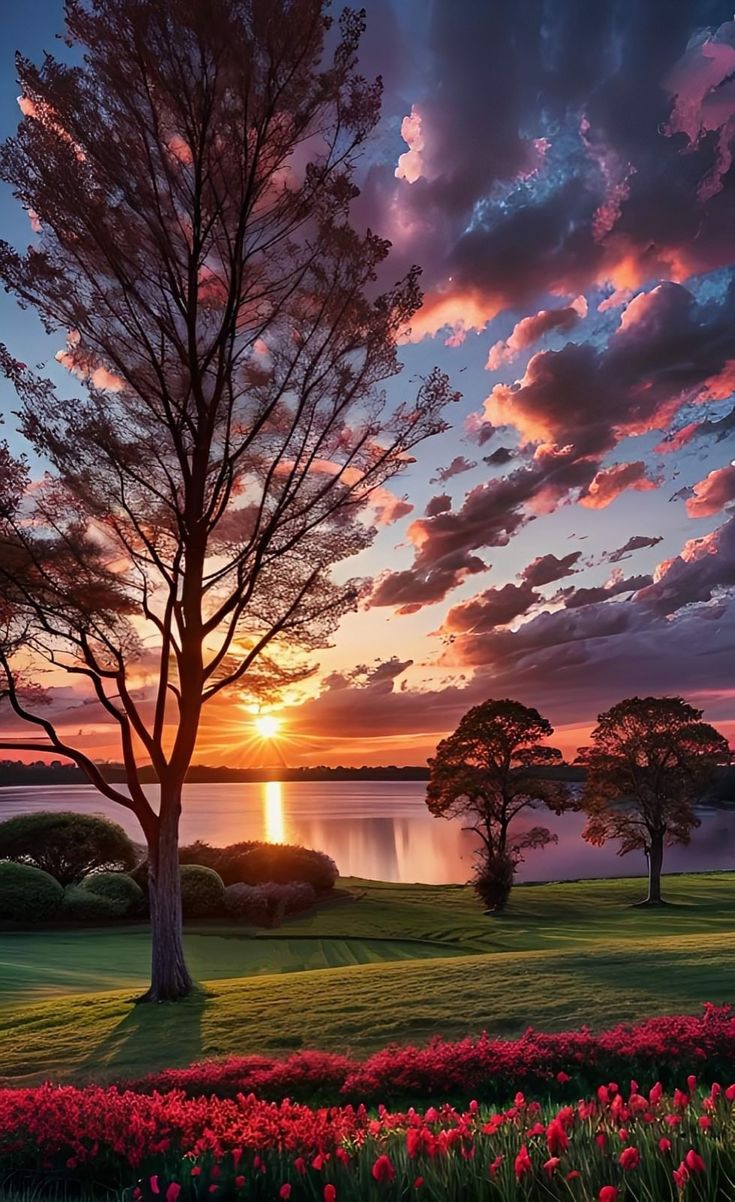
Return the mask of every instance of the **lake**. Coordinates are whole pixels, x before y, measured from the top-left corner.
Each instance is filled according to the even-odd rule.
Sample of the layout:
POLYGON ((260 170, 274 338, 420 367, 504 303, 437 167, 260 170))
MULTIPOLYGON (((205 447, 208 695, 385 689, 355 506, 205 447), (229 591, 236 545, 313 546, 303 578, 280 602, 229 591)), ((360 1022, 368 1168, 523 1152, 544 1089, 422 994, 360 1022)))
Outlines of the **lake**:
MULTIPOLYGON (((298 843, 327 851, 336 861, 342 874, 400 882, 451 883, 465 882, 471 874, 474 838, 457 823, 431 817, 424 803, 425 781, 271 782, 185 785, 181 834, 182 844, 200 839, 219 846, 249 838, 298 843)), ((518 872, 519 881, 537 881, 644 874, 645 857, 636 853, 619 858, 614 844, 595 849, 580 838, 585 816, 576 812, 557 816, 530 812, 531 824, 544 823, 558 835, 558 844, 530 852, 518 872)), ((99 796, 91 786, 24 786, 0 788, 0 820, 14 814, 56 807, 83 812, 103 814, 121 824, 136 842, 143 839, 133 814, 99 796)), ((735 809, 701 809, 701 827, 694 831, 691 846, 666 849, 665 868, 669 872, 735 868, 735 809)), ((155 800, 155 786, 146 791, 155 800)))

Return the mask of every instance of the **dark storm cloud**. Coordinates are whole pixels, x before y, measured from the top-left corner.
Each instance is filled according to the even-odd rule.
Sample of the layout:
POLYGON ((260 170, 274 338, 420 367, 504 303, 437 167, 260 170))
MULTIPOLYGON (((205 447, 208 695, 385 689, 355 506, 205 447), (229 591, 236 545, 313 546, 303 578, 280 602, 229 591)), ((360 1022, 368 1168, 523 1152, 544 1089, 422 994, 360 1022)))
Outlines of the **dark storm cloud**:
POLYGON ((575 609, 629 593, 634 593, 652 584, 652 577, 648 575, 640 575, 627 577, 621 576, 602 586, 563 590, 564 605, 566 609, 575 609))

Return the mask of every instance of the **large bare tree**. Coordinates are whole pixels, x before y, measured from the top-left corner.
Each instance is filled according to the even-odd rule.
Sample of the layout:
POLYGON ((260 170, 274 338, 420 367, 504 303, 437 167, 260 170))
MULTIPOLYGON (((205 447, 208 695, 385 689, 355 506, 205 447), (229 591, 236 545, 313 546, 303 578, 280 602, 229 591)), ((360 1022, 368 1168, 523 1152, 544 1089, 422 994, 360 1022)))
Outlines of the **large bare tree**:
POLYGON ((20 430, 50 471, 18 500, 19 466, 0 512, 0 657, 6 700, 38 739, 8 739, 3 748, 44 747, 77 763, 101 793, 134 811, 149 848, 153 955, 150 999, 176 999, 192 987, 182 950, 178 852, 182 786, 194 752, 203 708, 226 689, 273 690, 303 672, 304 655, 322 644, 359 597, 362 583, 338 577, 334 566, 368 545, 373 533, 364 511, 377 490, 404 467, 415 444, 444 427, 441 410, 452 395, 445 377, 435 372, 415 386, 413 398, 388 405, 380 384, 399 371, 395 342, 421 302, 416 271, 382 294, 375 280, 389 244, 349 225, 356 155, 377 120, 381 88, 358 75, 355 62, 364 17, 348 10, 333 26, 319 0, 66 0, 66 37, 84 55, 74 67, 47 56, 41 67, 18 59, 23 121, 1 151, 0 170, 41 234, 25 254, 0 243, 0 279, 22 304, 35 308, 49 331, 64 330, 68 343, 59 358, 85 385, 71 400, 4 351, 3 362, 22 400, 20 430), (32 692, 40 663, 83 681, 118 733, 128 791, 108 784, 89 755, 62 735, 32 692), (157 812, 141 786, 140 765, 152 763, 161 793, 157 812))

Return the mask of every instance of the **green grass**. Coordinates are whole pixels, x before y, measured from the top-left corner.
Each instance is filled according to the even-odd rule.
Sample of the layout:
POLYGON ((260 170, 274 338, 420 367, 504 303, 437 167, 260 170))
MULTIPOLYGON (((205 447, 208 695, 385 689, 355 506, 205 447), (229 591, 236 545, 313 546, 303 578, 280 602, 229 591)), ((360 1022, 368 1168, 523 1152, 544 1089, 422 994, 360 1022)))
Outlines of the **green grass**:
POLYGON ((673 904, 661 911, 630 908, 641 892, 640 880, 518 887, 503 918, 484 917, 467 888, 348 882, 357 899, 328 905, 273 932, 257 934, 218 922, 192 924, 186 936, 190 965, 203 986, 188 1002, 174 1006, 133 1006, 134 991, 145 983, 149 951, 143 927, 0 934, 0 1072, 6 1080, 83 1079, 134 1076, 158 1067, 223 1053, 282 1052, 301 1047, 320 1047, 363 1054, 390 1041, 421 1041, 435 1034, 455 1036, 483 1030, 513 1035, 529 1025, 550 1029, 587 1023, 598 1026, 654 1014, 698 1009, 704 1001, 727 1001, 735 997, 735 873, 668 878, 665 892, 673 904))

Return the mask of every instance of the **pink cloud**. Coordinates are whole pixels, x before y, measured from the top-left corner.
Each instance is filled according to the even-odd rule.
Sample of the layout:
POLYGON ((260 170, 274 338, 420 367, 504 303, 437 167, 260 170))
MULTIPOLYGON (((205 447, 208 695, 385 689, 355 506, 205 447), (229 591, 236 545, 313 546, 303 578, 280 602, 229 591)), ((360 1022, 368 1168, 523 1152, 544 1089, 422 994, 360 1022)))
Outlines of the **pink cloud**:
POLYGON ((688 516, 692 518, 702 518, 712 516, 722 511, 726 506, 735 501, 735 463, 710 472, 704 479, 693 486, 693 496, 685 502, 688 516))
POLYGON ((410 114, 403 118, 401 126, 401 136, 409 149, 400 155, 395 172, 396 178, 404 180, 409 183, 415 183, 424 174, 424 166, 422 154, 425 148, 425 143, 422 128, 422 118, 417 108, 413 104, 410 114))
POLYGON ((587 316, 588 308, 585 297, 580 295, 567 306, 559 309, 544 309, 517 322, 510 336, 504 341, 497 341, 489 352, 485 370, 495 371, 504 364, 510 362, 545 334, 553 330, 566 331, 572 328, 587 316))
POLYGON ((111 392, 119 392, 126 386, 123 379, 95 360, 90 353, 80 348, 80 337, 76 331, 71 331, 67 340, 67 348, 56 353, 55 359, 76 377, 87 382, 97 390, 111 392))
POLYGON ((605 508, 626 490, 644 491, 653 490, 659 486, 659 482, 651 479, 646 475, 646 466, 643 460, 625 464, 615 464, 608 468, 598 471, 585 492, 580 498, 580 503, 587 508, 600 509, 605 508))

